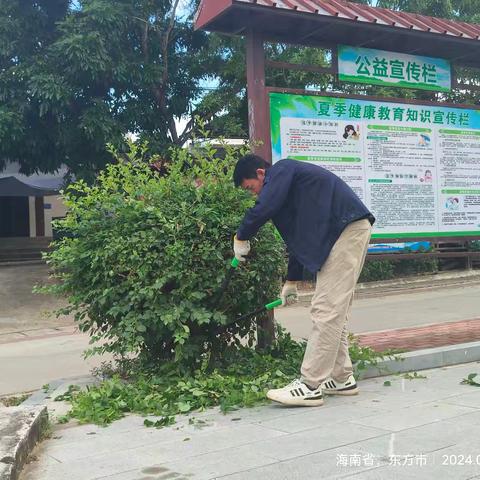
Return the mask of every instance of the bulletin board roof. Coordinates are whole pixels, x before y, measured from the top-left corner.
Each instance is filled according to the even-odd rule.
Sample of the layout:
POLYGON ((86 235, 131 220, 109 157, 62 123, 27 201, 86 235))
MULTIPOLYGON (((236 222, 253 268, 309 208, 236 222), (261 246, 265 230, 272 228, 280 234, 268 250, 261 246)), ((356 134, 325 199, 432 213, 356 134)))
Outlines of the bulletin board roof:
POLYGON ((326 45, 345 44, 429 56, 446 58, 459 64, 480 68, 480 25, 361 5, 341 0, 202 0, 196 15, 196 28, 236 35, 246 34, 251 29, 263 34, 267 40, 297 44, 314 45, 326 45))

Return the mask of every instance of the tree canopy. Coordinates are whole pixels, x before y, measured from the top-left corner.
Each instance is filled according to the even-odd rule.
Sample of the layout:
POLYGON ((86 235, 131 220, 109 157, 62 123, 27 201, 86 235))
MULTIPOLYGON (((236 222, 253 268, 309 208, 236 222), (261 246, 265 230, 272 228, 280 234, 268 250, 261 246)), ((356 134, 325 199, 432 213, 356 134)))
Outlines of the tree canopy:
POLYGON ((179 0, 79 0, 73 4, 65 0, 3 0, 0 16, 0 99, 0 161, 18 160, 26 173, 36 170, 53 170, 63 162, 75 172, 101 167, 111 159, 106 147, 107 141, 120 148, 123 143, 125 134, 130 133, 150 141, 159 151, 172 144, 182 145, 190 131, 179 132, 175 120, 188 113, 200 94, 199 82, 213 74, 217 57, 206 53, 208 49, 207 33, 193 31, 191 18, 178 13, 179 0))
MULTIPOLYGON (((181 146, 196 133, 196 115, 201 117, 213 135, 247 137, 247 121, 244 39, 193 30, 193 15, 200 0, 189 0, 180 4, 177 0, 0 0, 0 170, 8 160, 20 162, 23 172, 52 171, 65 163, 72 172, 80 175, 99 170, 113 159, 105 144, 110 143, 121 151, 128 133, 149 142, 151 149, 166 154, 172 145, 181 146)), ((480 22, 477 0, 355 0, 360 3, 472 22, 480 22)), ((268 85, 301 88, 309 87, 394 96, 413 96, 413 91, 335 84, 330 76, 307 72, 268 69, 267 76, 268 85)), ((269 44, 266 51, 269 58, 289 62, 322 65, 328 64, 329 56, 325 50, 269 44)), ((463 102, 479 102, 479 93, 453 92, 441 99, 463 102)), ((478 78, 478 72, 461 70, 461 77, 468 82, 478 78)), ((427 93, 417 93, 418 98, 430 98, 427 93)))
POLYGON ((478 0, 378 0, 378 6, 396 10, 400 10, 448 19, 465 21, 474 23, 480 21, 480 14, 478 0))

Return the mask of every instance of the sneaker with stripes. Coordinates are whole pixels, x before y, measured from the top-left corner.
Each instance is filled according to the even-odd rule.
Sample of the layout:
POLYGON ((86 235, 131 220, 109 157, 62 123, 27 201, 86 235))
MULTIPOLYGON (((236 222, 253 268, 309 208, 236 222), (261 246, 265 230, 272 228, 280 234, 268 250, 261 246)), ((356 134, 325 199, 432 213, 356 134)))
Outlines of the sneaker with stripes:
POLYGON ((355 395, 359 393, 356 381, 353 375, 350 375, 345 382, 339 382, 329 377, 325 382, 322 383, 321 388, 324 394, 335 395, 355 395))
POLYGON ((267 391, 267 398, 271 400, 285 405, 296 406, 319 406, 323 404, 323 400, 322 391, 320 386, 313 390, 298 379, 279 389, 275 389, 267 391))

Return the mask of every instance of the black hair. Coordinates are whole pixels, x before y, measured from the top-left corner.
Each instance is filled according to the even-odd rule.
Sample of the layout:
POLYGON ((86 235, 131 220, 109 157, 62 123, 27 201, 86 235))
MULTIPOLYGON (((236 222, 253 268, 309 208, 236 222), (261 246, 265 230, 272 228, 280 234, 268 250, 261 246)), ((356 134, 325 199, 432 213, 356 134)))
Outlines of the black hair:
POLYGON ((243 180, 250 179, 257 179, 257 169, 267 169, 270 165, 262 158, 258 156, 253 154, 249 154, 239 159, 235 167, 233 176, 233 180, 236 187, 238 187, 242 184, 243 180))
POLYGON ((344 139, 347 139, 348 137, 348 132, 349 130, 353 130, 353 133, 356 134, 356 133, 355 129, 353 125, 347 125, 345 128, 343 136, 344 139))

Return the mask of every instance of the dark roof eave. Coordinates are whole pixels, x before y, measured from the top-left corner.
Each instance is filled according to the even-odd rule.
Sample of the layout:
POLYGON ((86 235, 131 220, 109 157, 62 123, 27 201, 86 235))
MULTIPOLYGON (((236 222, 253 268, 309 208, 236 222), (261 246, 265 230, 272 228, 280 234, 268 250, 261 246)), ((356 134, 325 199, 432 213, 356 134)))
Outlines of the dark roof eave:
POLYGON ((39 187, 25 183, 19 180, 13 176, 6 177, 0 178, 0 197, 24 197, 26 196, 41 197, 53 195, 57 195, 60 191, 56 189, 51 189, 39 187))

